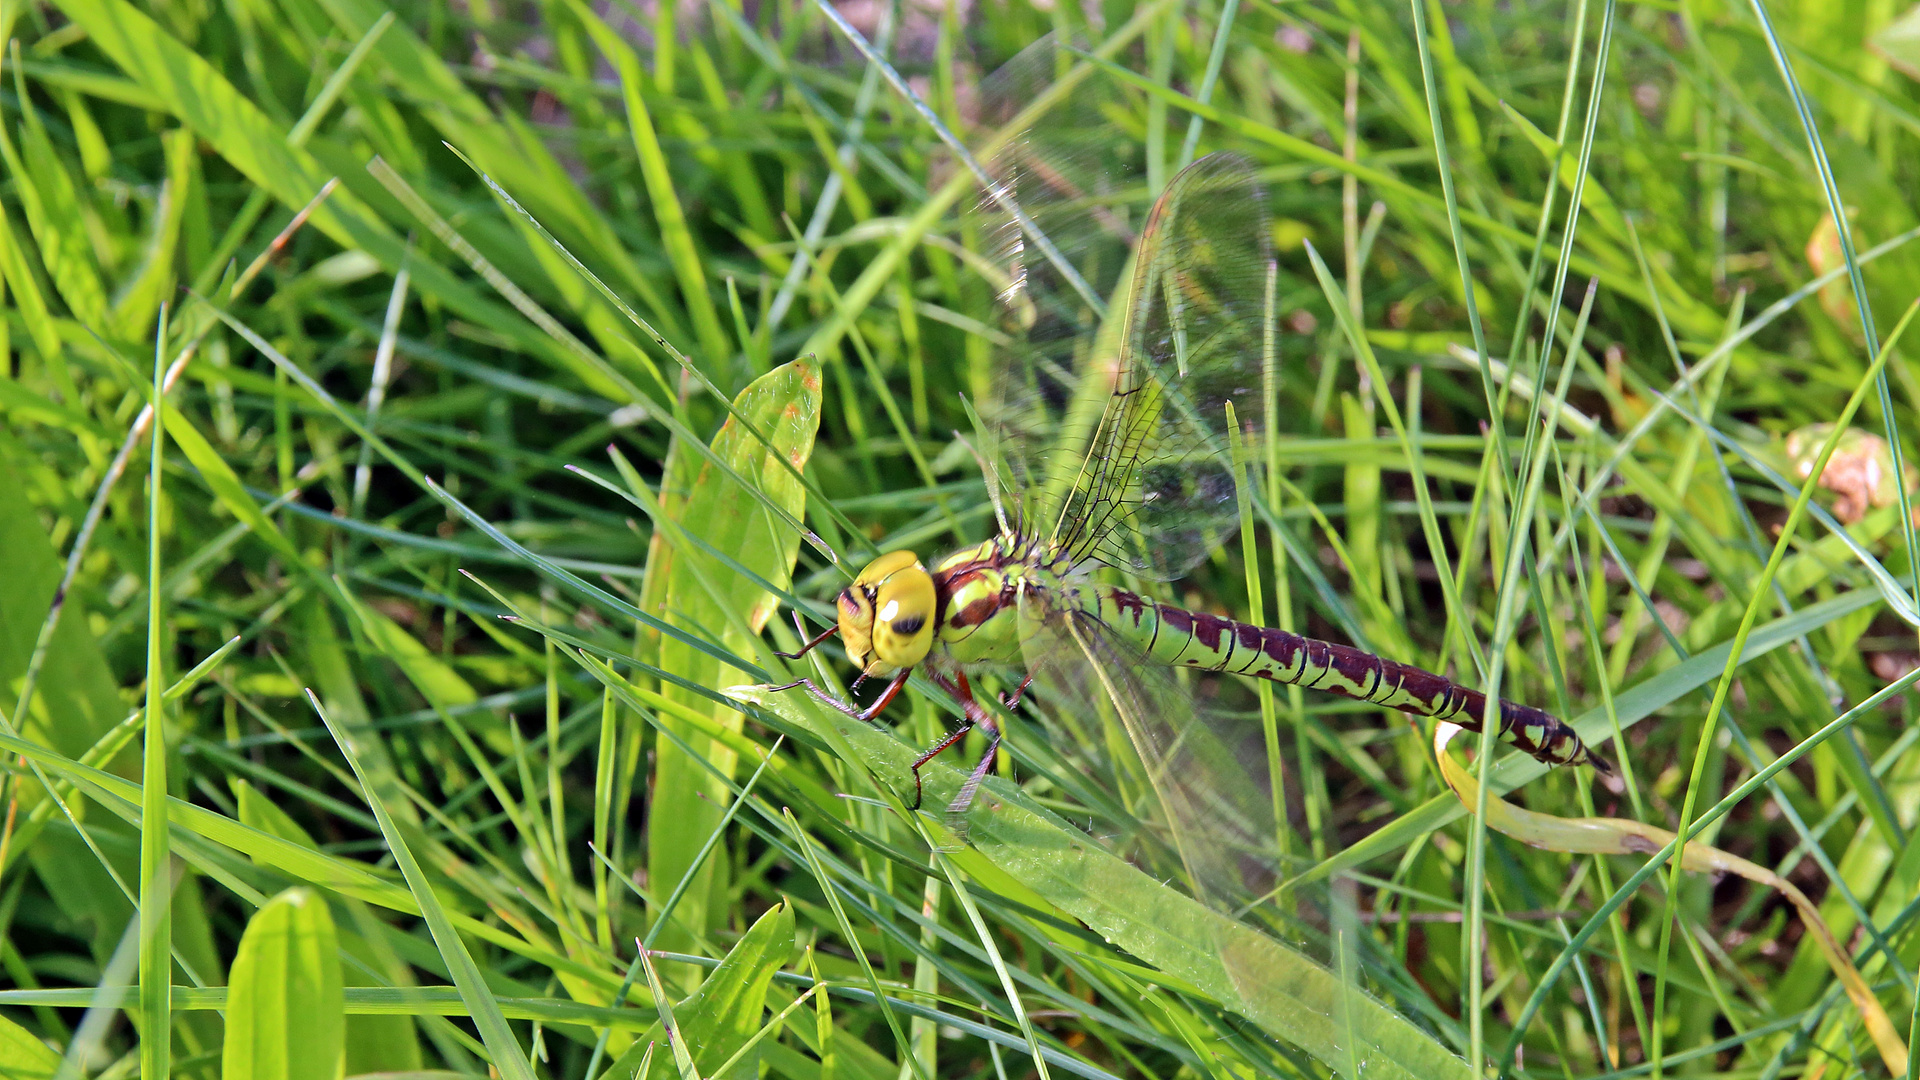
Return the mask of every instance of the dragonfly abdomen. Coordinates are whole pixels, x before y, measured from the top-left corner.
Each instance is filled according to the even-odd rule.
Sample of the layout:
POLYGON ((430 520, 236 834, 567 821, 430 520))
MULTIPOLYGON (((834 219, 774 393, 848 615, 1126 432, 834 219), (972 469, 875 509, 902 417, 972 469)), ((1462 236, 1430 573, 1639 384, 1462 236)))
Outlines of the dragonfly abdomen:
MULTIPOLYGON (((1284 631, 1158 603, 1123 589, 1104 587, 1093 590, 1098 617, 1159 663, 1264 678, 1346 696, 1412 714, 1446 720, 1478 732, 1487 705, 1484 694, 1435 673, 1346 646, 1325 642, 1284 631)), ((1500 704, 1500 738, 1547 764, 1588 764, 1605 775, 1612 766, 1588 748, 1569 725, 1545 711, 1503 700, 1500 704)))

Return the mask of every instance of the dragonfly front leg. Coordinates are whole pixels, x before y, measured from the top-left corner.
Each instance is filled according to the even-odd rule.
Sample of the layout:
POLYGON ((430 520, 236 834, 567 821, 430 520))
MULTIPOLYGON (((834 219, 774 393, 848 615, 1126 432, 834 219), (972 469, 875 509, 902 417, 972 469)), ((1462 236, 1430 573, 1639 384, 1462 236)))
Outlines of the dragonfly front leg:
POLYGON ((839 631, 838 624, 830 625, 818 635, 807 640, 804 627, 800 620, 799 614, 794 612, 794 623, 796 631, 805 642, 797 651, 789 652, 775 650, 775 655, 788 659, 799 659, 803 657, 839 631))
POLYGON ((845 701, 822 689, 809 678, 801 678, 787 684, 770 688, 770 692, 779 692, 803 686, 811 696, 845 714, 862 722, 873 723, 904 686, 910 673, 910 669, 902 669, 891 679, 879 697, 869 706, 864 709, 845 701))

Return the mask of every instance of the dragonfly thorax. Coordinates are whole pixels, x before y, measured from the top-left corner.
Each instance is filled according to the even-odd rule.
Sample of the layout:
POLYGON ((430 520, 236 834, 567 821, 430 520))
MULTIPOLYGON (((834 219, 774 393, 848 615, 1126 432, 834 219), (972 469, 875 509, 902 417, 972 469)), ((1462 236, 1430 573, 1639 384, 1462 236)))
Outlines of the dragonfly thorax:
POLYGON ((1015 612, 1019 587, 1029 567, 1025 551, 997 539, 951 553, 935 565, 931 575, 939 598, 938 641, 948 658, 958 663, 1017 663, 1021 657, 1015 612))

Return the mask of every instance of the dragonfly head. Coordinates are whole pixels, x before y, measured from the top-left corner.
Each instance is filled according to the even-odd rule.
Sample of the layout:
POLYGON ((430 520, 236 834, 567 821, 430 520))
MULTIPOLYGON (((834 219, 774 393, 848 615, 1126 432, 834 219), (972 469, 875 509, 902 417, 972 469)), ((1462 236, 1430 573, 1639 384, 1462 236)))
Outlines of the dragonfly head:
POLYGON ((850 659, 869 677, 887 677, 921 662, 930 650, 934 636, 937 599, 932 576, 911 551, 897 551, 880 556, 861 571, 852 584, 842 591, 837 600, 840 634, 850 659))

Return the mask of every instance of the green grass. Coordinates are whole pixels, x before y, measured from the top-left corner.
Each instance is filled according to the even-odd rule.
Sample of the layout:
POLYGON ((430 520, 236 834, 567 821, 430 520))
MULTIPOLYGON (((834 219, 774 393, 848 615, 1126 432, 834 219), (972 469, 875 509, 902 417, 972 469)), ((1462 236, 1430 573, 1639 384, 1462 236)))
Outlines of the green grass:
MULTIPOLYGON (((522 1077, 1394 1076, 1885 1073, 1820 952, 1776 893, 1625 858, 1544 853, 1475 826, 1400 718, 1290 687, 1237 699, 1288 825, 1247 864, 1284 889, 1233 920, 1189 897, 1127 757, 1097 733, 1078 746, 1023 720, 965 835, 902 804, 905 763, 955 718, 929 685, 902 696, 883 731, 737 684, 848 676, 835 647, 790 664, 792 607, 814 616, 873 553, 910 545, 929 558, 989 533, 988 493, 958 432, 993 382, 998 314, 967 215, 976 189, 942 134, 988 154, 1008 134, 972 124, 981 79, 1046 32, 1081 36, 1080 64, 1120 100, 1095 133, 1142 149, 1156 190, 1192 152, 1237 151, 1260 170, 1274 210, 1277 381, 1238 540, 1160 598, 1365 646, 1560 713, 1623 767, 1619 792, 1518 756, 1481 758, 1493 787, 1535 811, 1688 827, 1811 893, 1904 1035, 1920 999, 1920 755, 1912 694, 1850 712, 1920 662, 1907 484, 1856 520, 1790 461, 1784 436, 1844 416, 1913 459, 1920 376, 1894 329, 1920 292, 1920 87, 1865 40, 1895 16, 1892 2, 1266 2, 1127 5, 846 8, 851 29, 803 0, 756 5, 241 3, 136 7, 120 0, 5 7, 12 45, 0 85, 0 252, 7 378, 0 378, 0 1075, 314 1076, 421 1070, 522 1077)), ((943 805, 981 743, 928 768, 928 806, 943 805)))

